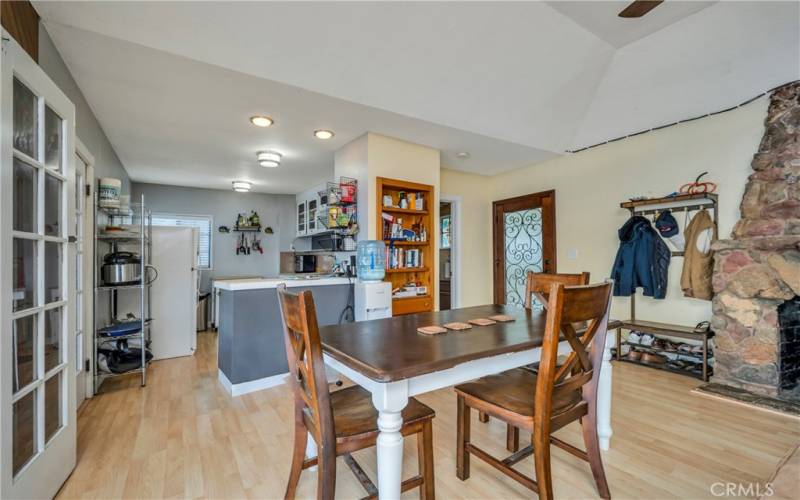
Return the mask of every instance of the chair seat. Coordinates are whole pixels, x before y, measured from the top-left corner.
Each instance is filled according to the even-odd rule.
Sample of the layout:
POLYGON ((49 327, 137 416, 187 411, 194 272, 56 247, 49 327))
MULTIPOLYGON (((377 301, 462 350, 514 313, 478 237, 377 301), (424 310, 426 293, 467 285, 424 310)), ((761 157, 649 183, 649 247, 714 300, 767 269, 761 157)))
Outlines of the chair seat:
MULTIPOLYGON (((372 402, 371 394, 360 386, 353 386, 330 393, 330 397, 337 439, 344 438, 361 437, 373 433, 378 434, 377 419, 379 415, 372 402)), ((409 402, 402 412, 403 427, 427 419, 432 419, 435 415, 434 410, 414 398, 409 398, 409 402)))
MULTIPOLYGON (((484 401, 489 404, 525 417, 532 418, 534 413, 534 403, 537 374, 523 368, 516 368, 499 374, 487 376, 455 387, 455 391, 462 395, 484 401)), ((583 399, 579 390, 565 392, 561 391, 553 396, 553 416, 562 413, 578 404, 583 399)))

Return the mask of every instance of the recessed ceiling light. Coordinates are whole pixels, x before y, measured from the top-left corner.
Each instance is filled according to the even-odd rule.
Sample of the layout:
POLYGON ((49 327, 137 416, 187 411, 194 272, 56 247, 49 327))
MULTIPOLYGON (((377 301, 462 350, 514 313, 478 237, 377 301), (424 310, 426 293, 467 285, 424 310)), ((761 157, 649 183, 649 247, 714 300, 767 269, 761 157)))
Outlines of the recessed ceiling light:
POLYGON ((251 116, 250 120, 252 124, 261 127, 268 127, 274 124, 274 120, 270 117, 261 115, 251 116))
POLYGON ((457 152, 456 156, 458 159, 463 160, 469 159, 471 157, 470 153, 461 151, 463 152, 457 152))
POLYGON ((252 187, 252 183, 248 181, 233 181, 232 184, 233 190, 237 192, 246 192, 250 191, 252 187))
POLYGON ((278 167, 280 164, 278 162, 269 160, 264 160, 259 162, 259 163, 262 167, 273 168, 278 167))
POLYGON ((282 158, 282 154, 276 151, 272 150, 257 152, 257 158, 260 162, 267 161, 276 163, 280 163, 282 158))
POLYGON ((335 135, 332 131, 324 129, 319 129, 321 130, 315 130, 314 135, 315 137, 319 139, 326 140, 331 138, 335 135))

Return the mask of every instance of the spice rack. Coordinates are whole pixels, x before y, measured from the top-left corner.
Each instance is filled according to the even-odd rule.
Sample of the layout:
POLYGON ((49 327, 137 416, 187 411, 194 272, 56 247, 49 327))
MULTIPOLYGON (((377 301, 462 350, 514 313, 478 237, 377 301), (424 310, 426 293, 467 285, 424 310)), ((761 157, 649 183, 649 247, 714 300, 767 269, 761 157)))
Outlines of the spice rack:
MULTIPOLYGON (((636 318, 636 294, 630 295, 630 319, 623 321, 616 330, 616 341, 615 360, 623 361, 699 378, 707 382, 712 374, 712 368, 709 363, 711 356, 709 341, 714 335, 714 331, 695 331, 694 327, 641 320, 636 318), (678 352, 679 356, 697 359, 701 371, 684 370, 673 368, 666 363, 660 364, 627 358, 621 355, 622 346, 627 345, 638 350, 662 355, 667 354, 675 354, 675 352, 662 350, 622 341, 622 330, 635 331, 650 334, 657 337, 667 337, 684 339, 699 342, 703 349, 698 353, 678 352)), ((629 210, 631 216, 638 215, 655 215, 664 211, 677 212, 689 212, 707 209, 713 210, 712 216, 714 225, 718 227, 718 195, 711 193, 700 193, 696 194, 681 194, 668 197, 634 200, 620 203, 620 207, 629 210)), ((671 257, 683 257, 684 251, 671 251, 671 257)))
POLYGON ((378 216, 376 231, 377 236, 383 239, 387 249, 387 261, 390 257, 395 265, 387 266, 385 280, 392 283, 393 292, 413 281, 425 290, 424 295, 392 297, 393 315, 408 314, 433 310, 435 288, 434 250, 433 243, 436 227, 433 218, 435 203, 433 186, 388 178, 378 177, 376 181, 376 212, 378 216), (391 234, 391 224, 389 218, 402 229, 404 234, 391 234), (409 205, 400 208, 400 199, 404 194, 409 205), (391 197, 392 205, 384 204, 384 197, 391 197), (421 194, 421 207, 417 208, 416 201, 421 194), (410 203, 413 193, 414 203, 410 203))

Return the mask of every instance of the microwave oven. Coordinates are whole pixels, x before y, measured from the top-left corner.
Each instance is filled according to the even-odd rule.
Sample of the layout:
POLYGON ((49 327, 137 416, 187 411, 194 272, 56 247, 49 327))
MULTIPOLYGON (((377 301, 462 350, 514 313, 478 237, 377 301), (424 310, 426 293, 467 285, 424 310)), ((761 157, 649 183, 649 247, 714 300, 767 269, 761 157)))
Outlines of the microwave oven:
POLYGON ((317 266, 317 255, 295 255, 295 273, 315 273, 317 266))

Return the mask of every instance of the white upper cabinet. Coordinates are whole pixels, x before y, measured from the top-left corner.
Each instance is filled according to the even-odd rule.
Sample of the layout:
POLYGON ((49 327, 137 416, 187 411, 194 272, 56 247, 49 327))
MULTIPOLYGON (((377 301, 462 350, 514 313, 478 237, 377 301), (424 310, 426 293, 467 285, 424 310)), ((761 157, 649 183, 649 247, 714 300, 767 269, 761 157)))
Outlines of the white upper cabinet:
POLYGON ((306 190, 296 195, 296 237, 312 236, 326 231, 327 229, 323 221, 327 214, 326 197, 322 197, 318 194, 326 190, 327 183, 323 183, 306 190))

